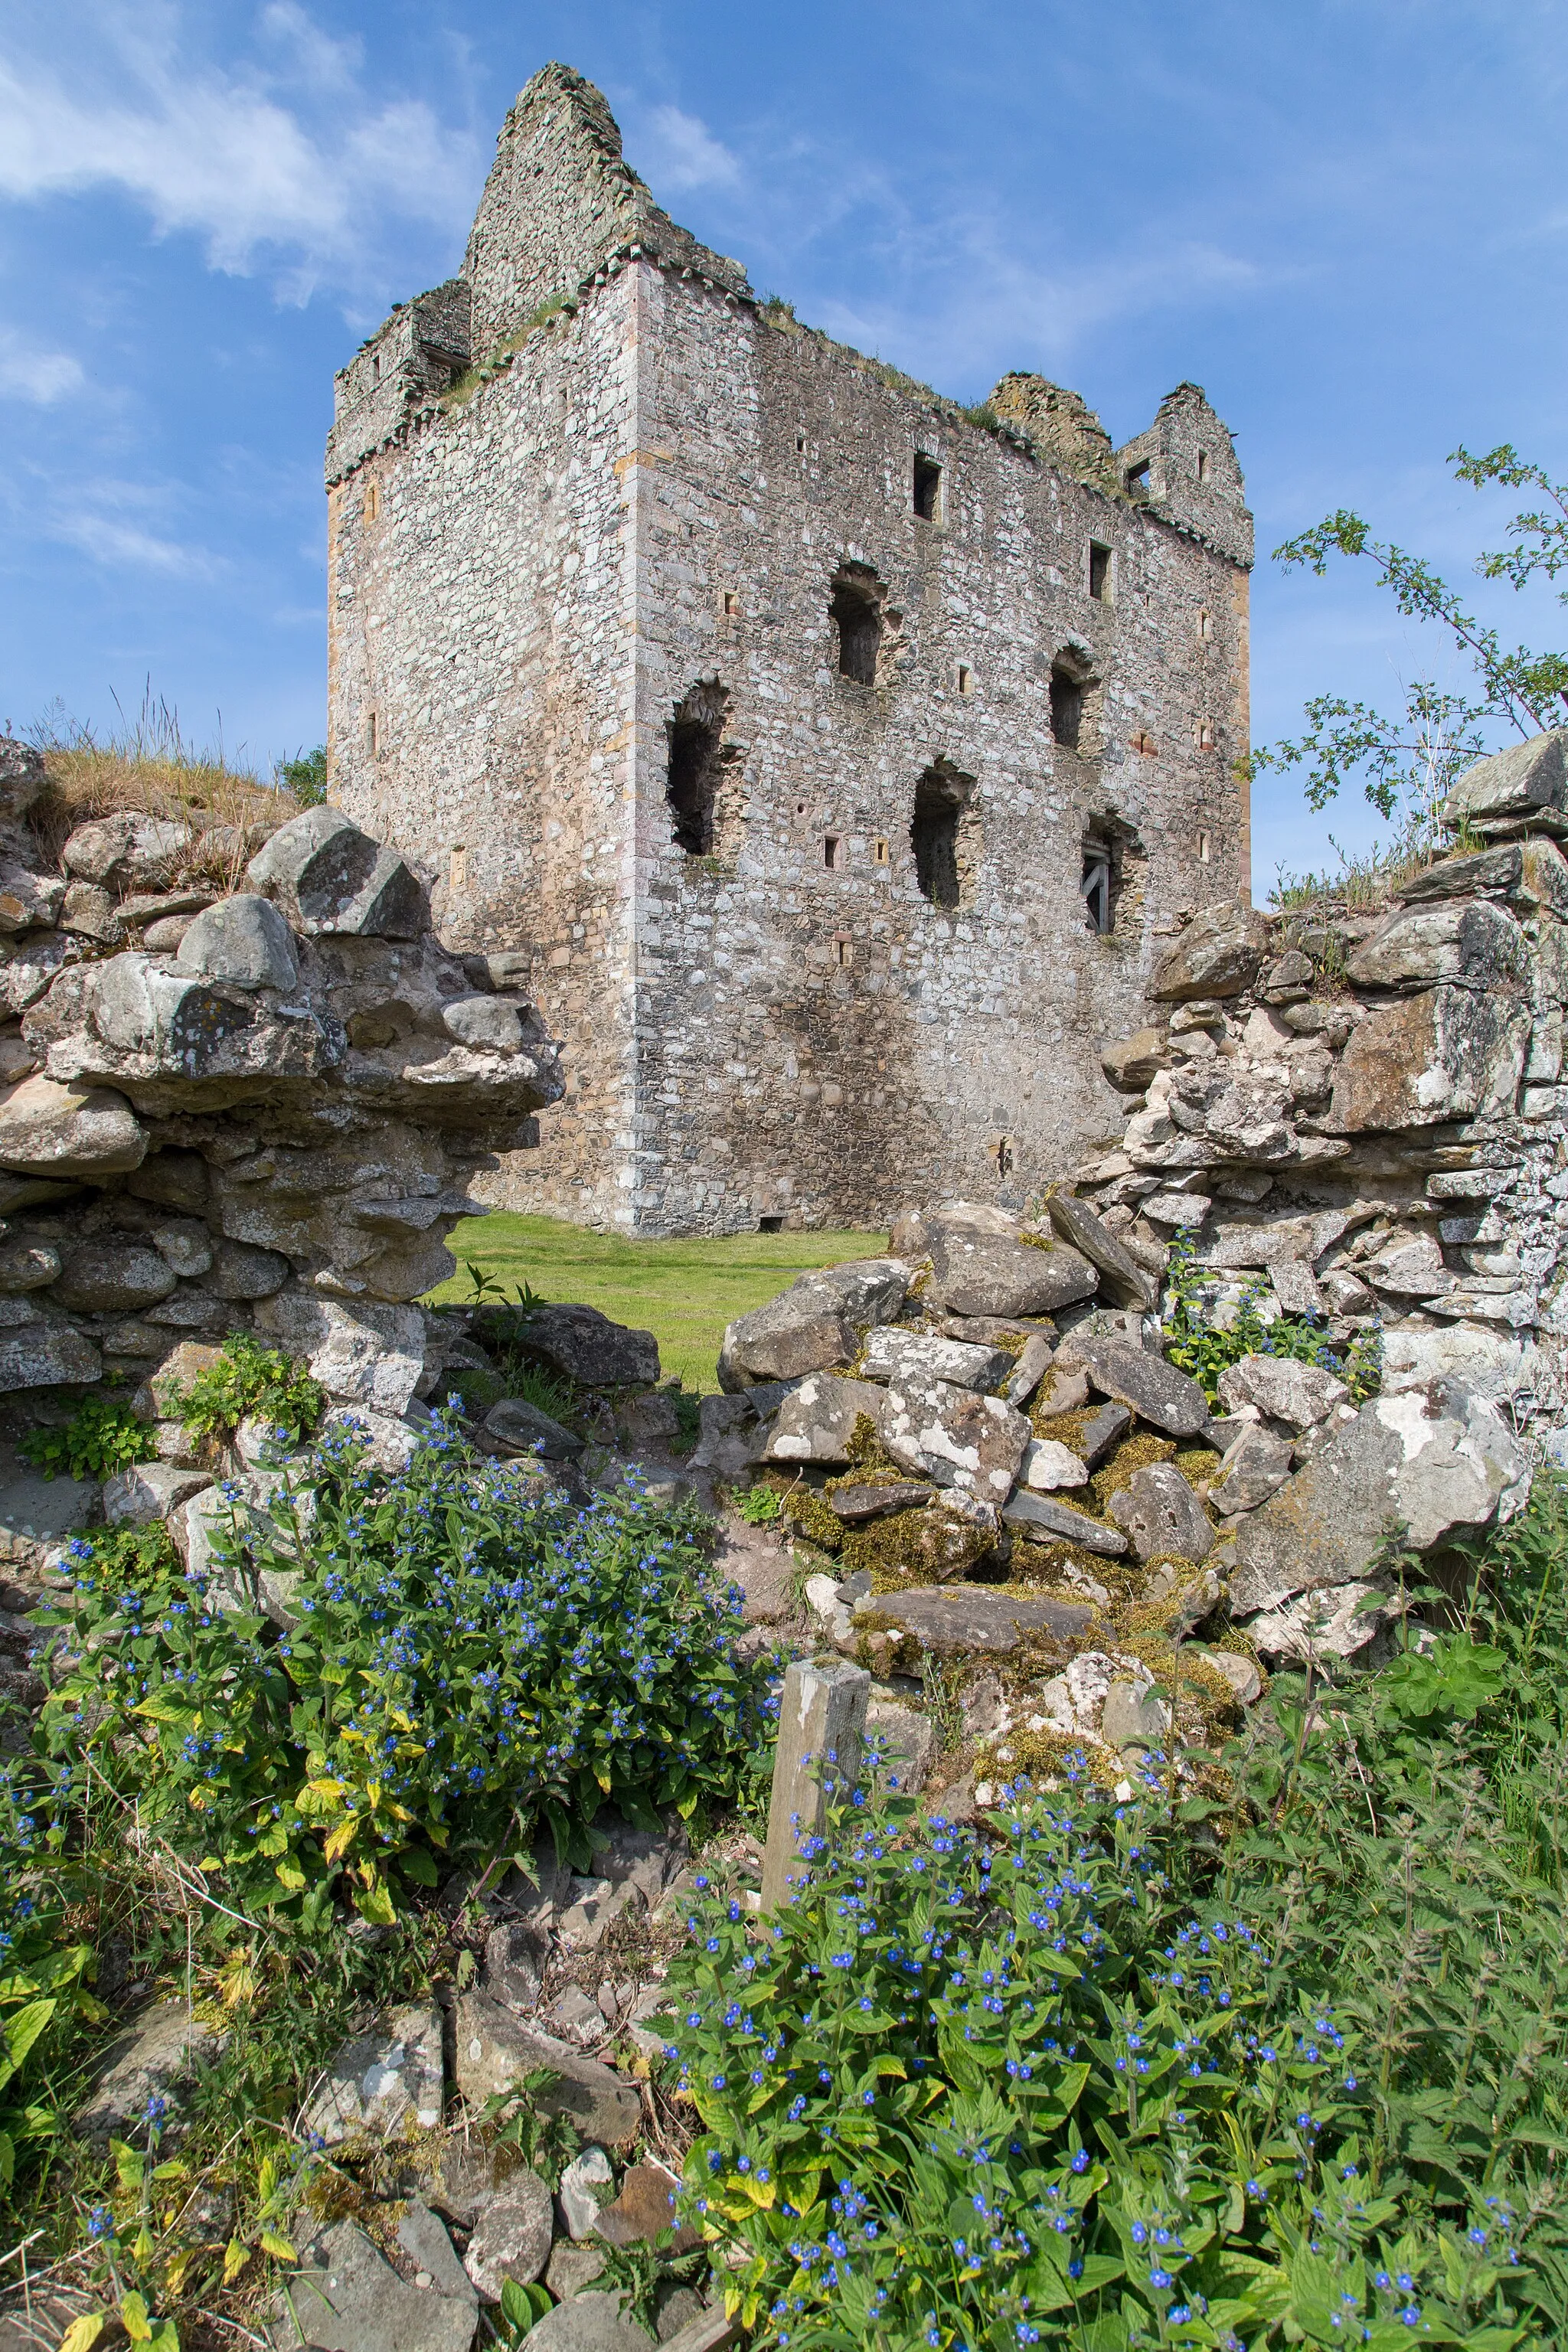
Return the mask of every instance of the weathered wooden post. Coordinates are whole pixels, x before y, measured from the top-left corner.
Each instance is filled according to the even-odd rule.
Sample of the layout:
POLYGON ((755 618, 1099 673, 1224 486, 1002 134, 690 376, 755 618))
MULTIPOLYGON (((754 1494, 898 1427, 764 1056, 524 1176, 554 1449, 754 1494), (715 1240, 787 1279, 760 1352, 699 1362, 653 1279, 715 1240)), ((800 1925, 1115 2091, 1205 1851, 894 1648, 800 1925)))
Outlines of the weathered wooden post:
POLYGON ((765 1913, 790 1900, 792 1882, 804 1869, 799 1852, 800 1840, 821 1832, 830 1791, 824 1780, 852 1787, 858 1779, 871 1678, 868 1671, 842 1660, 820 1663, 795 1661, 788 1666, 784 1682, 762 1882, 762 1909, 765 1913))

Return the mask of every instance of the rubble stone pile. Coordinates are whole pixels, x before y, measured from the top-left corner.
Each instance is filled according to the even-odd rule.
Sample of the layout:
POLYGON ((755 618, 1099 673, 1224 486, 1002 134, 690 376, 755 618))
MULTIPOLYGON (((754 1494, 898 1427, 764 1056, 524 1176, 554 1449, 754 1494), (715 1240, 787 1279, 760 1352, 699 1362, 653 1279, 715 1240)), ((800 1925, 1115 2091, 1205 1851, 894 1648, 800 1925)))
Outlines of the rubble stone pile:
MULTIPOLYGON (((37 1421, 61 1420, 108 1381, 156 1416, 160 1377, 175 1353, 185 1374, 238 1329, 304 1360, 334 1402, 355 1408, 384 1440, 435 1384, 443 1365, 442 1327, 415 1302, 454 1267, 444 1237, 473 1204, 465 1187, 498 1153, 535 1140, 535 1113, 563 1093, 555 1048, 512 983, 508 958, 449 954, 432 935, 422 877, 331 807, 310 808, 259 837, 204 838, 186 824, 128 811, 79 825, 55 861, 28 821, 47 783, 38 755, 10 742, 0 753, 0 1381, 13 1435, 37 1421)), ((135 1517, 190 1475, 178 1421, 159 1423, 162 1461, 136 1472, 135 1517)), ((26 1478, 7 1463, 11 1551, 26 1556, 26 1478)))

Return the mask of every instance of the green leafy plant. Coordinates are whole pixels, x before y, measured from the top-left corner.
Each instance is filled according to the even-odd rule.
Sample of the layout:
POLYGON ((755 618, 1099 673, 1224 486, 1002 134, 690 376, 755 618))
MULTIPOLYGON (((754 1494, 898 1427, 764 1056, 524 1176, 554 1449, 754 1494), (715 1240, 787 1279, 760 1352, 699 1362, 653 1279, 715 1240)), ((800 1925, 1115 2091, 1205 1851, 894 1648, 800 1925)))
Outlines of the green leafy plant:
POLYGON ((76 1479, 101 1479, 119 1471, 153 1459, 156 1453, 156 1435, 151 1425, 136 1417, 126 1403, 90 1395, 82 1401, 68 1423, 60 1427, 38 1427, 25 1433, 17 1451, 49 1480, 62 1474, 76 1479))
POLYGON ((279 761, 276 772, 277 781, 290 793, 301 807, 319 805, 325 801, 327 786, 327 749, 322 743, 309 752, 298 751, 293 759, 279 761))
POLYGON ((1223 1328, 1210 1320, 1204 1296, 1207 1276, 1197 1262, 1194 1236, 1184 1229, 1172 1241, 1166 1277, 1165 1351, 1171 1363, 1198 1381, 1212 1405, 1219 1403, 1218 1379, 1222 1370, 1253 1354, 1293 1359, 1316 1365, 1346 1381, 1352 1402, 1359 1403, 1378 1391, 1381 1375, 1381 1335, 1374 1330, 1358 1334, 1343 1355, 1334 1350, 1316 1317, 1282 1314, 1266 1323, 1258 1309, 1268 1286, 1261 1276, 1244 1285, 1230 1324, 1223 1328))
POLYGON ((242 1420, 253 1415, 268 1421, 296 1444, 318 1425, 326 1403, 324 1390, 292 1359, 281 1351, 267 1349, 249 1333, 233 1333, 224 1343, 216 1360, 197 1372, 183 1394, 170 1402, 192 1436, 227 1439, 242 1420))
POLYGON ((502 2283, 499 2314, 503 2342, 519 2345, 548 2310, 553 2307, 553 2299, 541 2280, 524 2284, 508 2276, 502 2283))
POLYGON ((40 1727, 49 1755, 86 1757, 154 1836, 222 1880, 244 1906, 281 1906, 320 1922, 340 1886, 373 1923, 396 1918, 398 1888, 430 1886, 459 1853, 525 1851, 537 1819, 580 1867, 591 1858, 586 1826, 605 1801, 646 1823, 661 1804, 691 1815, 701 1801, 732 1795, 764 1722, 767 1663, 738 1664, 730 1646, 741 1619, 707 1567, 700 1515, 623 1487, 582 1507, 561 1494, 541 1496, 525 1471, 470 1456, 453 1418, 439 1412, 405 1472, 378 1471, 352 1431, 334 1430, 314 1453, 310 1508, 286 1481, 263 1524, 242 1509, 215 1534, 212 1580, 257 1600, 251 1611, 214 1608, 207 1577, 185 1578, 170 1554, 108 1577, 92 1539, 74 1539, 75 1595, 46 1618, 60 1633, 40 1727), (261 1601, 286 1594, 287 1632, 269 1622, 261 1601))
MULTIPOLYGON (((1403 617, 1430 623, 1445 633, 1472 672, 1468 689, 1456 694, 1422 680, 1405 688, 1405 709, 1394 718, 1363 702, 1328 693, 1306 704, 1307 732, 1253 753, 1253 772, 1304 768, 1307 803, 1320 811, 1358 773, 1367 799, 1385 820, 1404 811, 1403 845, 1414 849, 1436 838, 1443 798, 1464 768, 1483 753, 1489 733, 1500 727, 1523 739, 1562 721, 1568 700, 1568 654, 1507 646, 1499 632, 1468 611, 1461 597, 1423 558, 1375 538, 1361 516, 1342 509, 1275 550, 1275 561, 1323 576, 1333 555, 1371 562, 1403 617)), ((1476 572, 1521 589, 1538 576, 1554 581, 1568 564, 1568 488, 1505 444, 1479 456, 1461 446, 1448 457, 1457 478, 1474 486, 1533 489, 1542 503, 1516 512, 1505 528, 1513 546, 1478 557, 1476 572)))
POLYGON ((742 1519, 750 1526, 770 1525, 780 1517, 783 1507, 782 1498, 777 1489, 766 1485, 756 1485, 740 1494, 735 1506, 742 1519))

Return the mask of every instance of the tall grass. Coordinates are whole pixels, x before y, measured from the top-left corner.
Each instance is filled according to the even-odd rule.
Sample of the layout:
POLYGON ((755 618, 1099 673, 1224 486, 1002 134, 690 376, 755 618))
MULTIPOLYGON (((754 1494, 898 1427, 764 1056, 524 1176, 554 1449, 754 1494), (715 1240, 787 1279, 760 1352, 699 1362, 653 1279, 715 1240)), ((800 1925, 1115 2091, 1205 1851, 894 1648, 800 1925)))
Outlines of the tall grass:
POLYGON ((48 788, 30 813, 30 822, 46 853, 57 858, 71 831, 87 822, 125 810, 186 823, 200 836, 217 827, 235 828, 235 836, 195 845, 185 865, 191 874, 215 869, 209 878, 231 887, 247 857, 244 827, 283 823, 299 810, 295 797, 264 782, 253 767, 229 756, 221 740, 202 745, 186 739, 176 710, 148 685, 136 715, 129 719, 115 700, 120 722, 105 733, 71 717, 57 700, 28 730, 27 739, 43 754, 48 788))

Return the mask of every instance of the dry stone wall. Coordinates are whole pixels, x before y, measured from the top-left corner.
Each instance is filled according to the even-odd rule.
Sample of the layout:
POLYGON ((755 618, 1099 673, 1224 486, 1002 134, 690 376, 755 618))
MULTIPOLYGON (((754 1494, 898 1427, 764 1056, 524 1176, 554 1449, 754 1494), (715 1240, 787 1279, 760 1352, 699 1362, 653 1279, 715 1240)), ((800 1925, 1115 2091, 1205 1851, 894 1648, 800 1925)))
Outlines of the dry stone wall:
POLYGON ((416 1299, 454 1268, 444 1237, 474 1206, 467 1187, 499 1150, 529 1147, 538 1110, 561 1094, 556 1053, 533 1009, 483 957, 449 954, 431 934, 424 878, 330 807, 310 810, 249 841, 217 845, 188 825, 125 812, 77 827, 56 867, 27 823, 47 781, 36 754, 0 745, 5 864, 0 875, 0 989, 8 1016, 0 1028, 0 1386, 13 1426, 67 1414, 80 1393, 109 1379, 144 1393, 174 1349, 247 1329, 307 1360, 332 1398, 397 1420, 428 1391, 441 1368, 440 1345, 416 1299), (249 851, 231 889, 205 877, 249 851))

